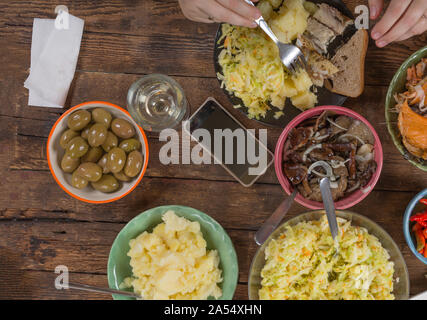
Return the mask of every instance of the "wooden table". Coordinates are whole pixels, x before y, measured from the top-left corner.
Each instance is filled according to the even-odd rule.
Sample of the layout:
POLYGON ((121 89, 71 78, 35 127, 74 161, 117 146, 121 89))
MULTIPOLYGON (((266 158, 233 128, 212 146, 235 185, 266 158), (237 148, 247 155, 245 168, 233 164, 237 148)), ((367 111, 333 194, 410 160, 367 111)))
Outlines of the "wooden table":
MULTIPOLYGON (((127 197, 111 204, 93 205, 75 200, 59 188, 50 174, 46 159, 46 142, 51 127, 64 110, 28 107, 28 91, 22 86, 30 68, 30 53, 33 17, 53 18, 55 5, 62 4, 67 5, 71 13, 85 20, 85 28, 76 75, 69 93, 67 108, 85 101, 102 100, 125 106, 127 90, 132 83, 144 74, 161 73, 173 76, 184 88, 193 111, 210 95, 219 101, 248 128, 261 128, 259 124, 248 119, 233 108, 220 88, 214 72, 212 58, 214 39, 217 26, 190 22, 183 17, 176 0, 142 0, 136 1, 112 0, 12 1, 0 0, 0 173, 2 178, 0 185, 0 299, 104 299, 110 296, 74 291, 59 291, 54 288, 55 266, 65 265, 70 269, 72 281, 107 287, 106 269, 110 247, 116 235, 127 222, 141 212, 158 205, 177 204, 191 206, 209 214, 227 230, 237 250, 240 270, 236 299, 247 299, 247 285, 250 262, 257 248, 253 240, 254 232, 282 201, 284 194, 275 175, 273 167, 251 188, 244 188, 218 165, 162 165, 157 156, 162 144, 155 135, 149 134, 150 159, 147 172, 140 185, 127 197)), ((382 175, 374 191, 363 202, 351 209, 372 218, 393 236, 404 256, 410 273, 411 295, 427 290, 427 267, 414 257, 404 240, 402 229, 403 210, 413 196, 427 185, 427 173, 420 171, 404 159, 394 146, 386 128, 384 116, 384 102, 388 84, 400 64, 412 53, 426 44, 427 34, 378 50, 371 41, 366 60, 366 87, 363 95, 356 99, 348 99, 345 105, 366 117, 374 126, 381 138, 385 155, 382 175)), ((268 147, 273 151, 281 129, 268 128, 268 147)), ((291 217, 308 210, 295 203, 289 213, 291 217)), ((363 1, 347 1, 350 8, 363 1)))

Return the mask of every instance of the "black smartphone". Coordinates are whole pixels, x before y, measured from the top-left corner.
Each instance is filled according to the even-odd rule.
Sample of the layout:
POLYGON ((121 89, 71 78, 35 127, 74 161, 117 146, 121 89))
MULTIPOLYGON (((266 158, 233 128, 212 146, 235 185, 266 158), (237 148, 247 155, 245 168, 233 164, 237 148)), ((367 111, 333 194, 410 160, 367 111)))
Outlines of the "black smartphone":
MULTIPOLYGON (((245 187, 249 187, 264 173, 274 160, 272 152, 268 150, 265 144, 255 137, 254 132, 249 131, 245 128, 223 107, 213 98, 209 97, 202 105, 190 118, 185 130, 189 133, 193 140, 197 141, 203 149, 210 153, 214 159, 216 163, 221 164, 226 170, 229 173, 245 187), (209 139, 200 139, 199 129, 204 129, 205 137, 209 137, 209 139)), ((267 132, 265 128, 265 133, 265 141, 267 132)))

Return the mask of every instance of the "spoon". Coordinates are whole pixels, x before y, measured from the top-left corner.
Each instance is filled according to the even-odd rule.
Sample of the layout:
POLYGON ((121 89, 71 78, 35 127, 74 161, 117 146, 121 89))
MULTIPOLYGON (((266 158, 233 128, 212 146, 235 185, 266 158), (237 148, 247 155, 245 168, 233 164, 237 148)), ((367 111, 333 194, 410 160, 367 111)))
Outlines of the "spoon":
POLYGON ((286 198, 285 199, 274 212, 263 224, 256 234, 255 237, 255 241, 258 245, 262 245, 279 224, 286 214, 290 208, 297 193, 297 189, 294 189, 291 195, 286 198))
POLYGON ((139 295, 135 293, 131 292, 116 290, 114 289, 104 288, 93 286, 83 284, 69 283, 68 286, 71 289, 75 289, 85 291, 95 292, 109 294, 115 294, 130 297, 141 299, 143 298, 139 295))
POLYGON ((326 177, 321 179, 320 184, 320 189, 322 196, 322 198, 327 216, 328 222, 332 237, 335 243, 336 248, 335 257, 338 253, 339 248, 338 245, 338 226, 335 211, 334 203, 331 192, 329 179, 326 177))

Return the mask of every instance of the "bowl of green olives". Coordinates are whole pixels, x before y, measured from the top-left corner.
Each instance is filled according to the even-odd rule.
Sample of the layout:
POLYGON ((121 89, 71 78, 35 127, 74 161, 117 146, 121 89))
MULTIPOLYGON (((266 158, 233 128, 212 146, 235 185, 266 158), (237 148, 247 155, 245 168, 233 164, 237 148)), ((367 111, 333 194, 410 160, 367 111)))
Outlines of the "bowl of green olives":
POLYGON ((147 138, 142 128, 138 126, 127 111, 116 105, 107 102, 93 101, 78 105, 68 110, 57 120, 50 133, 47 145, 47 157, 50 170, 55 180, 64 191, 75 198, 90 203, 107 203, 120 199, 134 190, 141 180, 146 170, 149 154, 147 138))

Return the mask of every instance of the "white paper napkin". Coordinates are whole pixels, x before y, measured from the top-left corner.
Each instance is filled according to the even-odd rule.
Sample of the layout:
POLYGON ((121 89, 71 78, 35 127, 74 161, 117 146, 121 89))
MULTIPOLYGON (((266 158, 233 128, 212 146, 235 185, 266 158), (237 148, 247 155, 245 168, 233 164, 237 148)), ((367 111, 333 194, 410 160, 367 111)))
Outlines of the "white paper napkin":
POLYGON ((24 84, 25 87, 29 89, 29 105, 34 106, 61 108, 64 106, 72 80, 73 80, 79 53, 84 24, 83 20, 69 14, 69 29, 55 29, 55 20, 51 19, 34 19, 31 52, 31 65, 30 74, 24 84))
POLYGON ((412 300, 427 300, 427 291, 424 292, 419 294, 409 299, 412 300))

